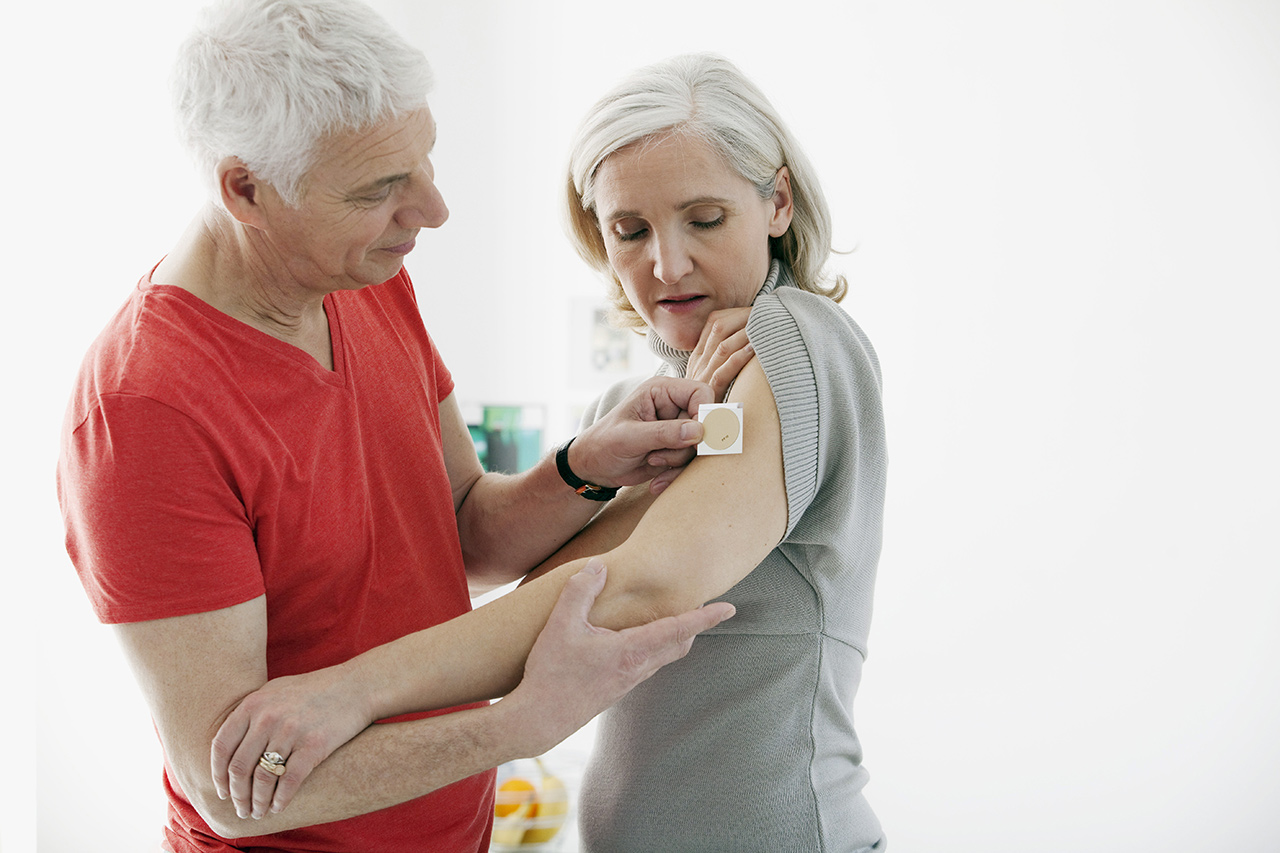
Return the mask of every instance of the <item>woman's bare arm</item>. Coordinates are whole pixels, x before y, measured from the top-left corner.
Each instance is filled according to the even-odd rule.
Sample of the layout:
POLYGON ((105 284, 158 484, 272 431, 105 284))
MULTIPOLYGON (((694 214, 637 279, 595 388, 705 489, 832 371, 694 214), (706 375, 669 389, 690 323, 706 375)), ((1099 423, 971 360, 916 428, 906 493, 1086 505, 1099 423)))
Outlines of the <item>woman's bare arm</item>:
POLYGON ((226 779, 231 755, 259 755, 284 724, 308 735, 306 765, 313 766, 346 738, 353 727, 395 714, 445 707, 503 695, 519 684, 528 652, 566 580, 582 567, 589 552, 600 553, 608 567, 608 583, 591 611, 592 624, 615 630, 691 609, 726 592, 755 567, 782 538, 787 520, 779 419, 771 391, 758 361, 753 360, 742 372, 729 398, 744 405, 743 454, 698 458, 656 499, 639 490, 602 516, 548 562, 568 561, 474 612, 367 652, 342 667, 270 682, 233 711, 214 742, 214 774, 226 779))

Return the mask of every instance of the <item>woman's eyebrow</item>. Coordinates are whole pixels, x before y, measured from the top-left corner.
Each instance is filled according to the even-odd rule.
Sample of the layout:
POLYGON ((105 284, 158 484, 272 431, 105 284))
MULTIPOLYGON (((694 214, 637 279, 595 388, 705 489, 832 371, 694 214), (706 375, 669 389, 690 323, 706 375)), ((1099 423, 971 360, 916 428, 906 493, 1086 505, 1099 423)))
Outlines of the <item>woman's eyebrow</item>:
MULTIPOLYGON (((732 207, 732 199, 712 196, 701 196, 681 203, 674 208, 678 211, 683 211, 696 206, 709 204, 732 207)), ((629 218, 644 218, 640 211, 630 210, 619 210, 611 213, 601 220, 611 222, 629 218)))
POLYGON ((727 198, 708 196, 703 196, 686 201, 678 206, 676 210, 685 210, 691 207, 707 204, 726 206, 730 206, 732 202, 727 198))

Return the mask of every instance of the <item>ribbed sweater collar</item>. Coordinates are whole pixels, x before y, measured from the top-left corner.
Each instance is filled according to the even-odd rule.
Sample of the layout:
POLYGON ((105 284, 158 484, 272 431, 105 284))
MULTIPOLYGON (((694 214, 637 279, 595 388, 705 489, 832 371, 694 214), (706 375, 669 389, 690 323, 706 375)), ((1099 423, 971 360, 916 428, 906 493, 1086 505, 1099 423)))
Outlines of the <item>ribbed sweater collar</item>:
MULTIPOLYGON (((667 344, 654 330, 650 329, 647 335, 650 350, 667 364, 669 375, 684 377, 691 352, 677 349, 667 344)), ((771 263, 769 272, 764 283, 754 298, 752 304, 763 295, 773 292, 779 286, 792 285, 791 276, 778 259, 774 258, 771 263)))

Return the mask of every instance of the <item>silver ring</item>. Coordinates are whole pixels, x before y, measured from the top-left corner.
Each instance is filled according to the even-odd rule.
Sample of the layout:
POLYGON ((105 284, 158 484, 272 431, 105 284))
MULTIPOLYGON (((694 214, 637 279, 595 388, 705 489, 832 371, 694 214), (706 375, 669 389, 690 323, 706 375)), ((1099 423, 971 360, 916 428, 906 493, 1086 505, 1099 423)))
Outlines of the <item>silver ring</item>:
POLYGON ((260 766, 277 777, 284 775, 286 771, 285 763, 286 759, 278 753, 273 751, 268 751, 263 753, 258 762, 260 766))

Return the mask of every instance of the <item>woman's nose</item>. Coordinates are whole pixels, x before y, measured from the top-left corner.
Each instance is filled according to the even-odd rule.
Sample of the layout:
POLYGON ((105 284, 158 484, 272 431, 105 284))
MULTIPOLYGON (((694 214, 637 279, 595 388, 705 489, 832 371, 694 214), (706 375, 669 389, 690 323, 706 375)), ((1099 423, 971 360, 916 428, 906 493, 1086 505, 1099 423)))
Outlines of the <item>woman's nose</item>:
POLYGON ((692 270, 693 266, 692 258, 682 239, 676 236, 662 238, 655 238, 653 242, 654 250, 654 276, 665 284, 674 285, 692 270))

